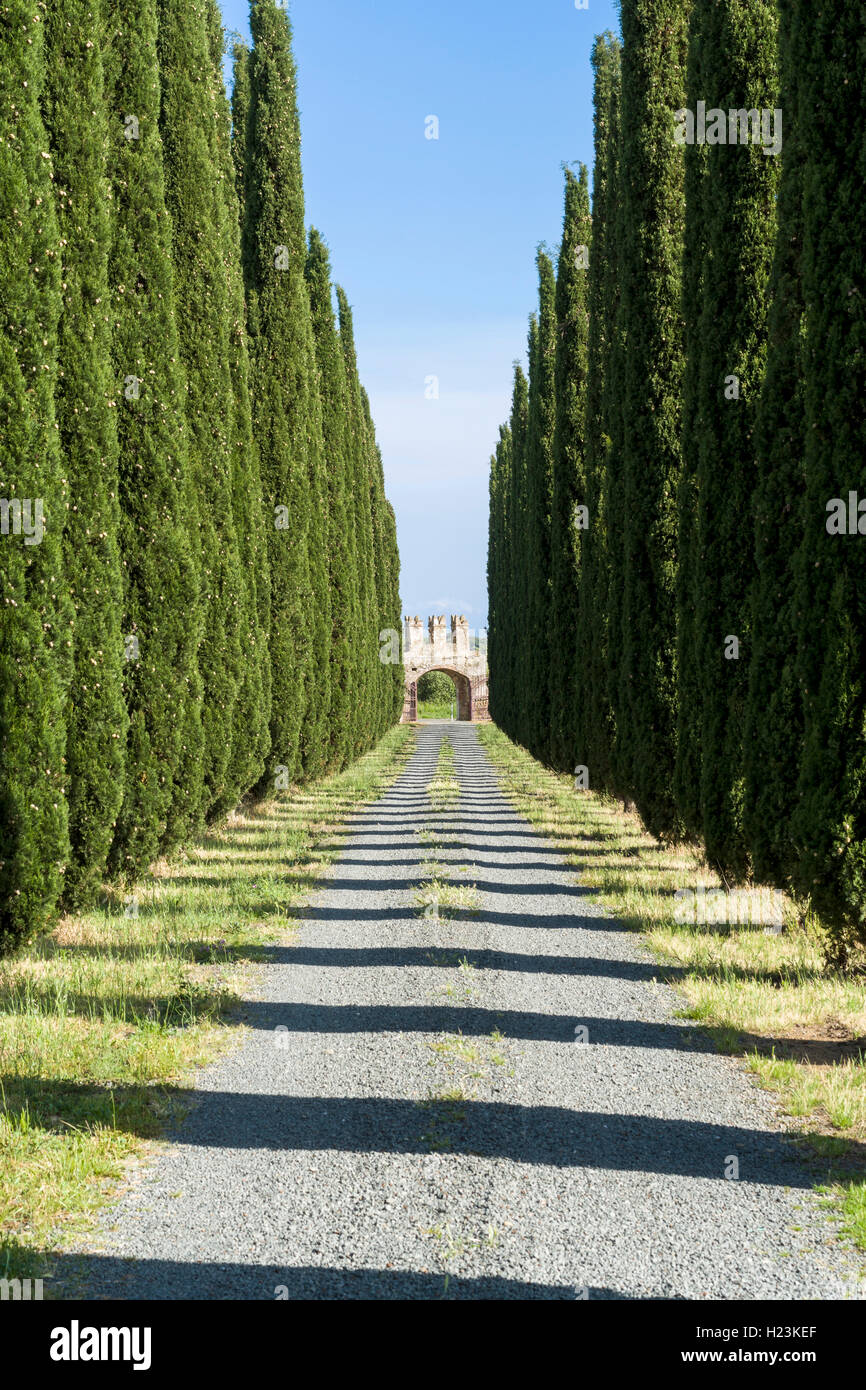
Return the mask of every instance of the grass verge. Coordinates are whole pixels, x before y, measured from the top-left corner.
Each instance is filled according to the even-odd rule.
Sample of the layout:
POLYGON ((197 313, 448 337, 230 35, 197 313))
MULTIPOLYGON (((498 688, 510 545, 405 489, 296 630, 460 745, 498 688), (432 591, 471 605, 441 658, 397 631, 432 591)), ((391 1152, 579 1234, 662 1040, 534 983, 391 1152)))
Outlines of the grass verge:
POLYGON ((866 993, 862 981, 838 975, 825 965, 821 928, 779 894, 770 901, 772 924, 767 926, 768 895, 762 890, 730 892, 694 847, 661 845, 613 798, 574 788, 574 779, 546 769, 493 725, 479 725, 477 732, 513 805, 580 870, 579 878, 621 922, 642 933, 660 964, 659 974, 686 996, 685 1016, 699 1021, 720 1049, 741 1059, 762 1085, 776 1093, 783 1110, 797 1121, 805 1142, 826 1164, 825 1192, 839 1212, 845 1232, 866 1250, 866 993))
POLYGON ((450 700, 418 700, 418 720, 451 720, 453 713, 454 703, 450 700))
POLYGON ((178 858, 154 865, 148 879, 127 896, 108 891, 98 910, 62 920, 55 930, 0 964, 0 1278, 25 1278, 41 1272, 40 1252, 59 1247, 66 1236, 81 1230, 117 1187, 128 1165, 189 1105, 191 1072, 229 1048, 245 1030, 239 1000, 250 986, 253 967, 267 959, 269 946, 291 939, 298 913, 321 873, 340 850, 348 816, 377 797, 398 775, 414 744, 414 730, 404 724, 389 731, 376 748, 341 773, 231 816, 178 858))
POLYGON ((455 807, 460 797, 460 784, 454 770, 454 748, 449 738, 444 737, 440 746, 435 773, 426 789, 433 808, 438 811, 446 811, 455 807))

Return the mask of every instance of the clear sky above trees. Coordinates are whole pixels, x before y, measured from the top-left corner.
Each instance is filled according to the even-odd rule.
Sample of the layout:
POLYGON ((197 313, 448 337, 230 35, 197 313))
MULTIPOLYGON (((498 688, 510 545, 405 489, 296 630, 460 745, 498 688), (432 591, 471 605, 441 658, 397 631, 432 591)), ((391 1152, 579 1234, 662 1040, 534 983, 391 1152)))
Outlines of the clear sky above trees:
MULTIPOLYGON (((594 35, 619 25, 611 0, 589 0, 589 9, 576 10, 573 0, 472 0, 440 0, 436 5, 408 5, 405 0, 289 0, 299 81, 307 220, 326 231, 337 282, 344 284, 354 308, 360 366, 383 451, 387 489, 398 517, 404 611, 464 611, 474 628, 486 622, 487 465, 509 407, 513 359, 525 357, 527 319, 535 304, 534 251, 540 237, 555 247, 562 226, 562 161, 592 163, 592 74, 589 60, 594 35), (440 140, 425 140, 425 117, 438 115, 440 140), (439 400, 425 399, 425 380, 439 377, 439 400)), ((221 0, 226 27, 248 34, 248 0, 221 0)))

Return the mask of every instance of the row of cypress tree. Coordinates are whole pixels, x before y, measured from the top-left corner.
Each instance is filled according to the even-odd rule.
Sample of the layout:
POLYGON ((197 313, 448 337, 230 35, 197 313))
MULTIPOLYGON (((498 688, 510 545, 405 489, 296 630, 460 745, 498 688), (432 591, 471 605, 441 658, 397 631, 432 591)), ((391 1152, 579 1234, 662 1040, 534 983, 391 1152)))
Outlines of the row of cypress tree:
POLYGON ((241 799, 345 766, 397 720, 402 706, 402 671, 379 661, 379 630, 401 627, 396 532, 368 403, 358 378, 351 311, 341 290, 336 322, 328 251, 319 233, 305 231, 296 82, 288 17, 276 0, 252 0, 252 50, 236 44, 233 111, 222 78, 225 44, 217 0, 54 0, 9 0, 0 14, 0 369, 5 410, 0 551, 0 947, 13 947, 64 909, 86 906, 106 876, 128 881, 241 799))
POLYGON ((758 879, 810 899, 831 932, 831 956, 844 964, 855 941, 866 942, 866 476, 864 472, 864 187, 866 148, 854 135, 865 117, 862 9, 852 0, 826 8, 798 0, 622 0, 622 38, 607 33, 594 44, 595 162, 591 219, 584 172, 566 171, 566 212, 555 285, 550 259, 539 253, 540 304, 530 323, 529 379, 516 367, 512 414, 491 461, 489 551, 491 712, 510 735, 558 770, 587 769, 588 784, 634 803, 648 828, 662 838, 697 840, 729 882, 758 879), (784 132, 783 153, 767 154, 765 143, 680 143, 676 112, 699 110, 765 110, 784 132))

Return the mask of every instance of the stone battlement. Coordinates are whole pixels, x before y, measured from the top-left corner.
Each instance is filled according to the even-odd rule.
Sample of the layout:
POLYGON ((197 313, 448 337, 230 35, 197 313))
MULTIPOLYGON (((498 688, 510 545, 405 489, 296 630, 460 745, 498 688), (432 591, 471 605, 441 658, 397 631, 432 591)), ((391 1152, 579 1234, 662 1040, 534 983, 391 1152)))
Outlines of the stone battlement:
POLYGON ((424 654, 427 659, 433 650, 443 652, 455 657, 468 657, 485 650, 485 633, 477 646, 472 640, 475 635, 469 628, 465 615, 450 615, 450 632, 446 627, 446 615, 436 615, 428 617, 425 630, 421 617, 416 615, 404 617, 404 662, 413 655, 424 654))

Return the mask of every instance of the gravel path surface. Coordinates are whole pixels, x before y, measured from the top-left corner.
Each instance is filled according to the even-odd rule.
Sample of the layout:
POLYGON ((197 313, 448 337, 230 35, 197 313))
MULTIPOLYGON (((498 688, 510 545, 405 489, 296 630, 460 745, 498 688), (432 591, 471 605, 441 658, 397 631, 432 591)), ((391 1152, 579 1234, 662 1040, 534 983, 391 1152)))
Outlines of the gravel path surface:
POLYGON ((87 1298, 548 1299, 858 1298, 859 1257, 841 1244, 770 1101, 730 1059, 719 1056, 674 1013, 683 1002, 662 983, 641 941, 606 915, 557 852, 511 809, 471 725, 435 724, 420 728, 417 753, 392 789, 362 816, 307 913, 297 944, 280 948, 265 970, 263 997, 245 1006, 254 1034, 239 1050, 198 1075, 198 1103, 167 1149, 108 1213, 83 1265, 87 1298), (477 908, 425 916, 414 902, 435 858, 453 884, 476 886, 477 908), (427 792, 443 737, 452 740, 462 795, 452 810, 433 810, 427 792))

